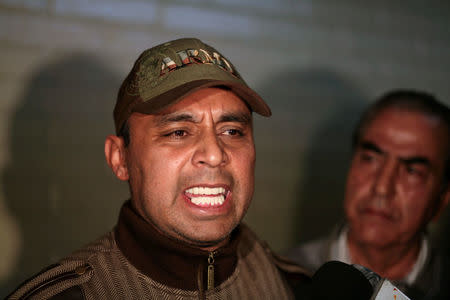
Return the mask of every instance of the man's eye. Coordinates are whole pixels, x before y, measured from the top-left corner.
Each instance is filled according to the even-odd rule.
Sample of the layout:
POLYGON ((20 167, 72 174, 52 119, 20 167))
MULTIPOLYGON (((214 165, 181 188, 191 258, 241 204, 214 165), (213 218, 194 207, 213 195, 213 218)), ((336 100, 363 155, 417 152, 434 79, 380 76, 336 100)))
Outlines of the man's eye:
POLYGON ((409 174, 414 174, 418 171, 412 166, 408 166, 407 165, 406 170, 409 174))
POLYGON ((425 168, 424 168, 420 165, 406 165, 404 169, 405 172, 408 179, 415 183, 425 181, 429 174, 429 170, 425 168))
POLYGON ((423 170, 419 167, 412 165, 407 165, 406 168, 406 172, 411 175, 423 175, 425 173, 424 170, 423 170))
POLYGON ((165 136, 172 137, 183 137, 187 135, 187 132, 184 130, 177 130, 173 131, 167 134, 165 134, 165 136))
POLYGON ((241 131, 237 129, 228 129, 224 131, 225 136, 226 135, 233 136, 241 136, 243 135, 241 131))
POLYGON ((367 162, 371 162, 375 160, 375 156, 373 154, 367 153, 361 153, 360 157, 361 161, 367 162))

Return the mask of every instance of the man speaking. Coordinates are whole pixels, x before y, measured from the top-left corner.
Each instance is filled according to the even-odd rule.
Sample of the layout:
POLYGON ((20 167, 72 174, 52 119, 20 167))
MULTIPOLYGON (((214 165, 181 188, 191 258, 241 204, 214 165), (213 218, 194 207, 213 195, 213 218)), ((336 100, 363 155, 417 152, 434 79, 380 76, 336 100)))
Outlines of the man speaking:
POLYGON ((105 155, 108 164, 118 179, 129 182, 131 199, 122 206, 117 225, 112 231, 26 282, 11 295, 11 299, 256 299, 288 299, 293 297, 287 278, 307 279, 300 268, 275 258, 265 244, 260 242, 252 231, 241 223, 252 198, 254 186, 255 149, 253 137, 252 111, 267 117, 271 115, 270 108, 243 80, 230 61, 213 48, 196 39, 179 39, 148 49, 141 54, 121 86, 114 111, 116 134, 107 137, 105 143, 105 155))

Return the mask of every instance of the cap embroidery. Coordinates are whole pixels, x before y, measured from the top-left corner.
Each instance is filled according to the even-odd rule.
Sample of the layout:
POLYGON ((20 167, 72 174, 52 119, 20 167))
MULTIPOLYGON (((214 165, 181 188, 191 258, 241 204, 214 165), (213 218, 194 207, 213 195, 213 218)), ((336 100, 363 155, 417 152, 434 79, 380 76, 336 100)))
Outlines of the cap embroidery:
POLYGON ((219 53, 215 52, 211 53, 203 49, 195 50, 197 49, 188 49, 176 52, 176 54, 181 61, 181 65, 177 65, 172 58, 168 57, 163 58, 162 62, 161 67, 160 77, 165 75, 175 70, 194 64, 213 64, 218 66, 222 69, 228 72, 234 76, 239 78, 239 77, 230 63, 223 57, 219 53))

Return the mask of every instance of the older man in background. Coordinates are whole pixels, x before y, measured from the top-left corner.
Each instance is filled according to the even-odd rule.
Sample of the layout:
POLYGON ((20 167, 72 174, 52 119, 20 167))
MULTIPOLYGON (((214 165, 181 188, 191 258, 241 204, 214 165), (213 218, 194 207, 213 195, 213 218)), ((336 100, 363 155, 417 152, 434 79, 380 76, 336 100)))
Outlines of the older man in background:
POLYGON ((363 115, 354 132, 353 141, 353 155, 347 178, 344 206, 346 222, 335 230, 329 237, 316 240, 291 250, 288 256, 311 270, 315 270, 326 261, 337 260, 347 263, 363 265, 392 281, 413 299, 447 299, 450 280, 448 259, 431 246, 426 230, 429 223, 437 219, 450 200, 450 115, 449 108, 435 99, 432 95, 420 91, 398 90, 386 94, 373 104, 363 115))

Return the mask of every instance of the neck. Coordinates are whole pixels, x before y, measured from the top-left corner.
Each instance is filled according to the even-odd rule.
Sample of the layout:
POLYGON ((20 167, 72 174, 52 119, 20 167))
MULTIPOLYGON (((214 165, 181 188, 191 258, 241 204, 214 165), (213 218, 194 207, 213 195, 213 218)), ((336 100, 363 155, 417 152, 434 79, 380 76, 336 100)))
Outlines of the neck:
POLYGON ((347 239, 347 244, 351 257, 352 263, 359 264, 367 267, 377 273, 381 276, 393 280, 400 280, 407 276, 412 269, 418 257, 420 249, 421 241, 419 236, 407 244, 396 244, 380 247, 363 243, 356 240, 349 232, 347 239))
POLYGON ((222 240, 219 244, 209 245, 195 245, 170 238, 162 233, 150 223, 143 219, 132 207, 128 200, 122 207, 118 222, 115 231, 115 236, 118 247, 131 264, 152 279, 168 286, 188 290, 202 290, 207 284, 209 266, 213 264, 214 270, 215 285, 222 283, 233 273, 237 264, 237 247, 240 239, 241 231, 239 227, 234 230, 229 239, 222 240))

